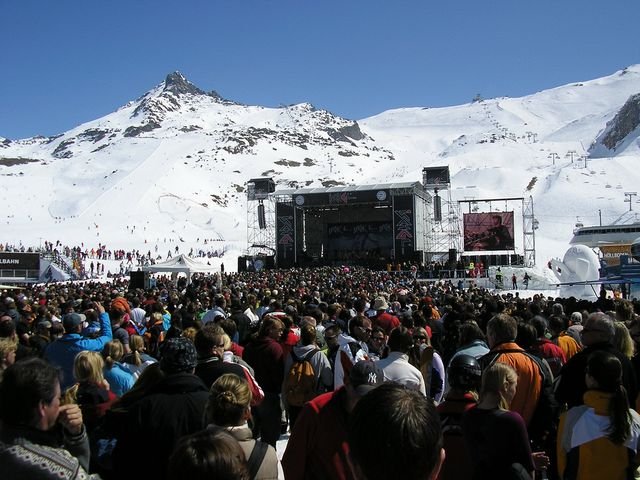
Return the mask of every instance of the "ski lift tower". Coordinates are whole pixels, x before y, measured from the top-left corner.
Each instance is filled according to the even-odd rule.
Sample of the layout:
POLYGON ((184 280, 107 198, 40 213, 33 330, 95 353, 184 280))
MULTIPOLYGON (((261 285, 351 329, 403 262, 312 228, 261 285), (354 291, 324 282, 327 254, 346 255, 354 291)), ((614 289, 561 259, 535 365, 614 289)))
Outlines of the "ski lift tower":
POLYGON ((266 255, 275 255, 275 201, 271 195, 275 190, 275 183, 272 178, 264 177, 251 179, 247 183, 247 236, 248 246, 247 251, 250 256, 266 255))
POLYGON ((458 204, 452 201, 451 194, 450 172, 448 165, 438 167, 423 167, 423 186, 432 198, 432 208, 426 212, 427 250, 426 255, 426 261, 456 261, 460 249, 460 240, 461 236, 459 222, 460 216, 458 204))

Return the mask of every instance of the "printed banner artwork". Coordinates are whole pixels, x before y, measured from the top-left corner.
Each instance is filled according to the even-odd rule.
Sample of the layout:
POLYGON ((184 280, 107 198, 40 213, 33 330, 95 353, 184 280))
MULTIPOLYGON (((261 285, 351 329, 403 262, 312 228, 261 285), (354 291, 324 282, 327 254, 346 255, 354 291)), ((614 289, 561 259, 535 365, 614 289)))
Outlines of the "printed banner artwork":
POLYGON ((464 251, 484 251, 515 250, 514 235, 514 214, 512 210, 511 212, 500 212, 468 213, 463 215, 464 233, 464 251))

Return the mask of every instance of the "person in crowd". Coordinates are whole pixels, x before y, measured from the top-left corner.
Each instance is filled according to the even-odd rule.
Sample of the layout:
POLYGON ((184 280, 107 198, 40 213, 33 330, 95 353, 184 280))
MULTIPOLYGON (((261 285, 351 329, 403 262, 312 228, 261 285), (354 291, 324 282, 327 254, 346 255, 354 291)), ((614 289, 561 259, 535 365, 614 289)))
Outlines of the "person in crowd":
POLYGON ((515 369, 503 362, 496 362, 483 372, 478 406, 467 411, 463 418, 462 427, 466 445, 473 464, 473 480, 514 478, 513 473, 522 470, 532 475, 535 469, 547 468, 549 461, 548 457, 541 453, 532 454, 529 442, 526 425, 521 415, 515 411, 510 411, 509 407, 516 395, 519 376, 515 369))
POLYGON ((443 445, 446 453, 446 457, 441 469, 440 480, 446 480, 468 479, 472 477, 473 471, 470 457, 465 444, 462 429, 462 418, 466 412, 477 405, 482 373, 480 365, 472 355, 461 354, 455 356, 450 362, 447 372, 447 377, 450 387, 446 394, 444 401, 438 405, 437 410, 441 420, 443 436, 443 445))
POLYGON ((102 353, 104 360, 104 376, 106 380, 115 394, 120 397, 134 386, 135 381, 134 374, 120 362, 124 356, 123 347, 119 340, 114 340, 107 343, 104 347, 102 353))
POLYGON ((284 364, 285 377, 283 383, 282 399, 289 415, 289 426, 293 427, 304 403, 331 389, 333 382, 333 372, 326 356, 321 352, 316 343, 316 329, 313 325, 305 324, 301 329, 301 339, 299 343, 285 359, 284 364), (308 362, 311 369, 310 373, 305 366, 304 362, 308 362))
POLYGON ((489 352, 488 346, 486 343, 486 337, 484 333, 480 328, 476 322, 471 320, 464 323, 459 327, 458 348, 451 358, 450 362, 458 355, 469 355, 473 357, 477 360, 489 352))
POLYGON ((633 478, 633 471, 638 467, 640 431, 640 415, 629 408, 627 396, 622 380, 622 365, 617 356, 604 350, 597 350, 590 354, 584 374, 587 389, 584 395, 584 405, 574 407, 560 417, 557 441, 558 473, 560 478, 568 480, 613 479, 633 478))
POLYGON ((392 330, 400 325, 399 318, 388 312, 389 306, 385 298, 383 297, 377 297, 374 302, 373 308, 376 312, 376 316, 374 317, 372 322, 374 326, 380 326, 384 331, 386 336, 389 336, 392 330))
POLYGON ((582 331, 583 327, 582 323, 584 319, 582 313, 578 311, 572 313, 569 319, 569 325, 566 329, 566 333, 570 336, 575 340, 577 345, 581 348, 582 347, 581 338, 580 332, 582 331))
POLYGON ((368 345, 369 356, 373 361, 378 360, 385 357, 388 353, 388 347, 386 343, 386 336, 383 328, 379 326, 373 326, 371 337, 369 338, 368 345))
POLYGON ((519 413, 527 425, 532 419, 542 393, 543 381, 543 375, 536 361, 527 354, 515 341, 517 333, 517 321, 507 314, 498 314, 491 318, 487 325, 487 335, 490 352, 480 359, 480 363, 484 370, 494 363, 503 363, 511 366, 517 373, 518 380, 513 397, 507 404, 511 411, 519 413))
POLYGON ((29 346, 33 351, 35 355, 42 357, 44 354, 44 352, 51 341, 50 328, 51 330, 52 325, 49 320, 42 320, 42 321, 35 323, 35 331, 33 335, 29 337, 29 346))
POLYGON ((276 451, 272 446, 252 438, 252 432, 247 423, 251 416, 252 395, 248 383, 243 378, 233 374, 224 374, 215 381, 211 388, 205 414, 205 422, 212 428, 225 428, 239 443, 249 464, 250 478, 257 480, 274 480, 278 478, 278 459, 276 451))
POLYGON ((15 362, 17 347, 17 345, 15 341, 9 338, 0 338, 0 383, 2 380, 3 372, 10 366, 14 364, 15 362))
POLYGON ((413 345, 413 339, 410 331, 405 326, 398 326, 391 331, 388 342, 390 350, 389 355, 385 358, 376 362, 377 367, 382 370, 386 381, 392 381, 416 390, 426 396, 425 380, 420 370, 409 363, 409 358, 408 354, 413 345))
POLYGON ((613 342, 614 347, 628 358, 631 359, 634 355, 634 344, 628 329, 626 325, 619 321, 613 321, 615 332, 613 342))
POLYGON ((74 312, 63 315, 62 322, 65 332, 63 336, 50 343, 46 349, 44 354, 44 358, 53 365, 60 367, 62 371, 61 387, 64 391, 74 383, 73 372, 73 368, 75 356, 81 351, 85 350, 96 351, 102 351, 107 342, 112 341, 112 335, 110 319, 104 308, 100 303, 96 302, 95 307, 99 314, 99 319, 101 327, 101 335, 94 339, 82 337, 80 333, 86 318, 83 314, 79 314, 74 312))
POLYGON ((203 325, 207 324, 214 321, 217 316, 227 317, 226 310, 226 298, 222 295, 217 295, 214 299, 214 303, 212 308, 206 312, 202 318, 203 325))
POLYGON ((213 479, 228 480, 251 480, 248 464, 240 444, 228 432, 221 430, 205 430, 181 438, 171 455, 168 465, 167 478, 179 480, 209 480, 213 479))
POLYGON ((243 348, 240 346, 245 343, 250 331, 253 318, 246 314, 247 307, 243 306, 239 298, 235 297, 231 301, 231 306, 230 308, 231 314, 229 318, 233 322, 233 326, 225 322, 221 324, 226 333, 230 336, 234 344, 234 353, 241 357, 243 348), (235 330, 233 334, 230 331, 235 330))
POLYGON ((567 361, 581 350, 581 342, 576 340, 567 330, 567 319, 562 315, 552 315, 549 319, 548 327, 550 335, 550 340, 559 346, 563 351, 567 361))
POLYGON ((131 335, 129 340, 130 352, 122 357, 122 363, 133 375, 135 379, 139 378, 140 374, 150 365, 158 361, 146 353, 146 348, 143 337, 139 335, 131 335))
POLYGON ((224 361, 224 349, 225 345, 224 338, 225 334, 223 329, 219 326, 212 323, 206 325, 196 333, 194 342, 198 355, 198 362, 194 373, 209 387, 223 374, 234 374, 241 378, 244 378, 244 371, 241 366, 235 363, 224 361))
POLYGON ((535 316, 530 323, 535 331, 535 339, 527 350, 538 357, 546 360, 554 376, 558 375, 562 367, 567 361, 565 353, 561 348, 546 337, 548 330, 548 324, 546 319, 541 316, 535 316))
POLYGON ((421 327, 416 327, 412 332, 413 345, 409 351, 408 356, 409 363, 420 371, 425 383, 426 391, 427 396, 433 399, 436 403, 440 402, 444 394, 445 382, 445 367, 441 356, 432 345, 428 329, 421 327))
MULTIPOLYGON (((125 355, 126 354, 130 353, 130 349, 129 345, 130 337, 129 333, 123 325, 125 322, 125 315, 129 315, 121 308, 112 308, 109 313, 111 322, 113 340, 119 340, 123 347, 125 355)), ((123 297, 116 297, 119 299, 126 303, 123 297)))
POLYGON ((280 396, 282 389, 282 383, 284 379, 284 355, 282 347, 279 342, 284 330, 283 322, 275 316, 266 315, 263 319, 257 336, 245 346, 244 359, 255 371, 255 378, 264 392, 264 399, 254 410, 255 428, 254 432, 260 435, 261 440, 275 447, 281 431, 281 413, 280 396))
POLYGON ((34 351, 30 348, 20 343, 16 332, 16 328, 14 323, 10 316, 6 315, 0 315, 0 338, 6 338, 11 340, 16 346, 16 361, 34 356, 34 351))
POLYGON ((429 480, 437 478, 445 456, 440 422, 434 406, 425 396, 414 390, 404 388, 394 382, 382 385, 366 395, 358 402, 353 411, 348 436, 351 454, 358 478, 369 480, 385 480, 391 478, 400 478, 410 480, 429 480))
POLYGON ((116 394, 111 391, 109 384, 103 376, 104 362, 100 353, 91 351, 81 351, 74 360, 74 377, 77 383, 71 387, 64 393, 69 403, 75 403, 80 406, 87 431, 90 434, 117 398, 116 394))
POLYGON ((137 331, 141 336, 146 328, 146 320, 147 312, 141 306, 140 298, 134 297, 130 300, 131 306, 130 319, 135 325, 137 331))
POLYGON ((165 340, 162 349, 159 367, 164 375, 152 375, 154 365, 148 367, 140 378, 139 383, 149 371, 151 383, 132 399, 127 401, 126 407, 110 427, 117 441, 113 454, 114 475, 120 479, 165 478, 169 457, 179 439, 186 435, 196 433, 204 428, 204 413, 209 394, 207 386, 193 373, 197 362, 197 353, 192 341, 182 337, 165 340), (151 461, 131 462, 131 452, 135 452, 136 458, 150 459, 151 461))
MULTIPOLYGON (((325 325, 324 335, 324 339, 326 342, 326 347, 323 351, 326 355, 329 361, 332 371, 335 371, 335 361, 340 347, 339 338, 341 332, 340 328, 337 324, 333 323, 331 324, 325 325)), ((333 385, 333 379, 332 381, 332 387, 333 385)))
POLYGON ((605 351, 611 353, 618 358, 622 367, 622 381, 628 396, 629 403, 634 406, 637 393, 636 375, 630 360, 612 345, 615 333, 615 329, 612 319, 604 313, 598 312, 590 314, 584 325, 582 332, 582 342, 585 348, 576 354, 565 364, 560 373, 555 392, 557 400, 561 405, 566 404, 569 408, 583 404, 583 397, 587 387, 584 374, 589 356, 596 351, 605 351))
POLYGON ((364 360, 355 364, 351 369, 344 385, 336 390, 320 395, 304 405, 293 429, 282 459, 284 473, 286 480, 321 479, 353 480, 357 478, 352 470, 349 458, 348 427, 349 418, 354 408, 361 398, 384 382, 384 374, 372 361, 364 360))
POLYGON ((99 478, 88 475, 90 448, 80 408, 75 404, 60 405, 61 392, 58 369, 40 358, 34 357, 16 363, 5 370, 3 380, 0 384, 0 420, 2 424, 0 431, 0 462, 3 478, 43 478, 74 479, 99 478))
POLYGON ((348 376, 348 370, 357 362, 363 360, 368 359, 368 347, 367 343, 372 332, 372 327, 371 322, 367 317, 361 316, 356 316, 349 322, 348 326, 350 335, 343 333, 339 335, 338 340, 340 346, 336 358, 334 369, 334 390, 343 385, 345 376, 348 376))

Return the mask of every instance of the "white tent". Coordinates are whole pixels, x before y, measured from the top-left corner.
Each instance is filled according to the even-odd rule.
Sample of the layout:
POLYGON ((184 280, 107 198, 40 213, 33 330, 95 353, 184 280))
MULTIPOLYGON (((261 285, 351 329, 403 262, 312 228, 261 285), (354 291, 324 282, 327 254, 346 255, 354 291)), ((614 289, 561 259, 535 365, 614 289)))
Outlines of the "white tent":
POLYGON ((200 272, 205 273, 213 273, 219 270, 219 268, 211 265, 207 265, 196 261, 182 254, 181 254, 164 262, 142 267, 141 270, 152 273, 166 272, 179 273, 185 273, 190 280, 191 274, 200 272))

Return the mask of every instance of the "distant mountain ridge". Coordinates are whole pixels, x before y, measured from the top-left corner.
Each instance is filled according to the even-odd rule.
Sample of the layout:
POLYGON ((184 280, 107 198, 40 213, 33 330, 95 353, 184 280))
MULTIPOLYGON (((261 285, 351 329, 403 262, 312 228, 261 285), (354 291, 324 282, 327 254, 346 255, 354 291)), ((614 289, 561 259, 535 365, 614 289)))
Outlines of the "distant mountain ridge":
POLYGON ((241 250, 246 240, 247 208, 244 188, 248 179, 260 176, 272 176, 280 188, 420 181, 423 166, 448 165, 452 174, 451 199, 490 198, 518 195, 533 196, 540 219, 540 243, 557 250, 578 216, 585 219, 599 209, 612 218, 619 216, 626 208, 619 190, 635 189, 640 174, 634 166, 640 158, 639 132, 640 114, 640 66, 635 65, 603 78, 566 85, 519 98, 494 98, 446 108, 407 108, 392 110, 358 121, 342 118, 308 103, 272 108, 240 104, 196 87, 179 72, 170 73, 162 83, 112 113, 50 138, 39 137, 17 140, 0 139, 0 182, 5 213, 0 215, 8 240, 35 243, 40 231, 71 239, 156 244, 166 236, 172 241, 192 242, 204 238, 222 239, 241 250), (124 227, 133 224, 142 227, 133 234, 124 227))

